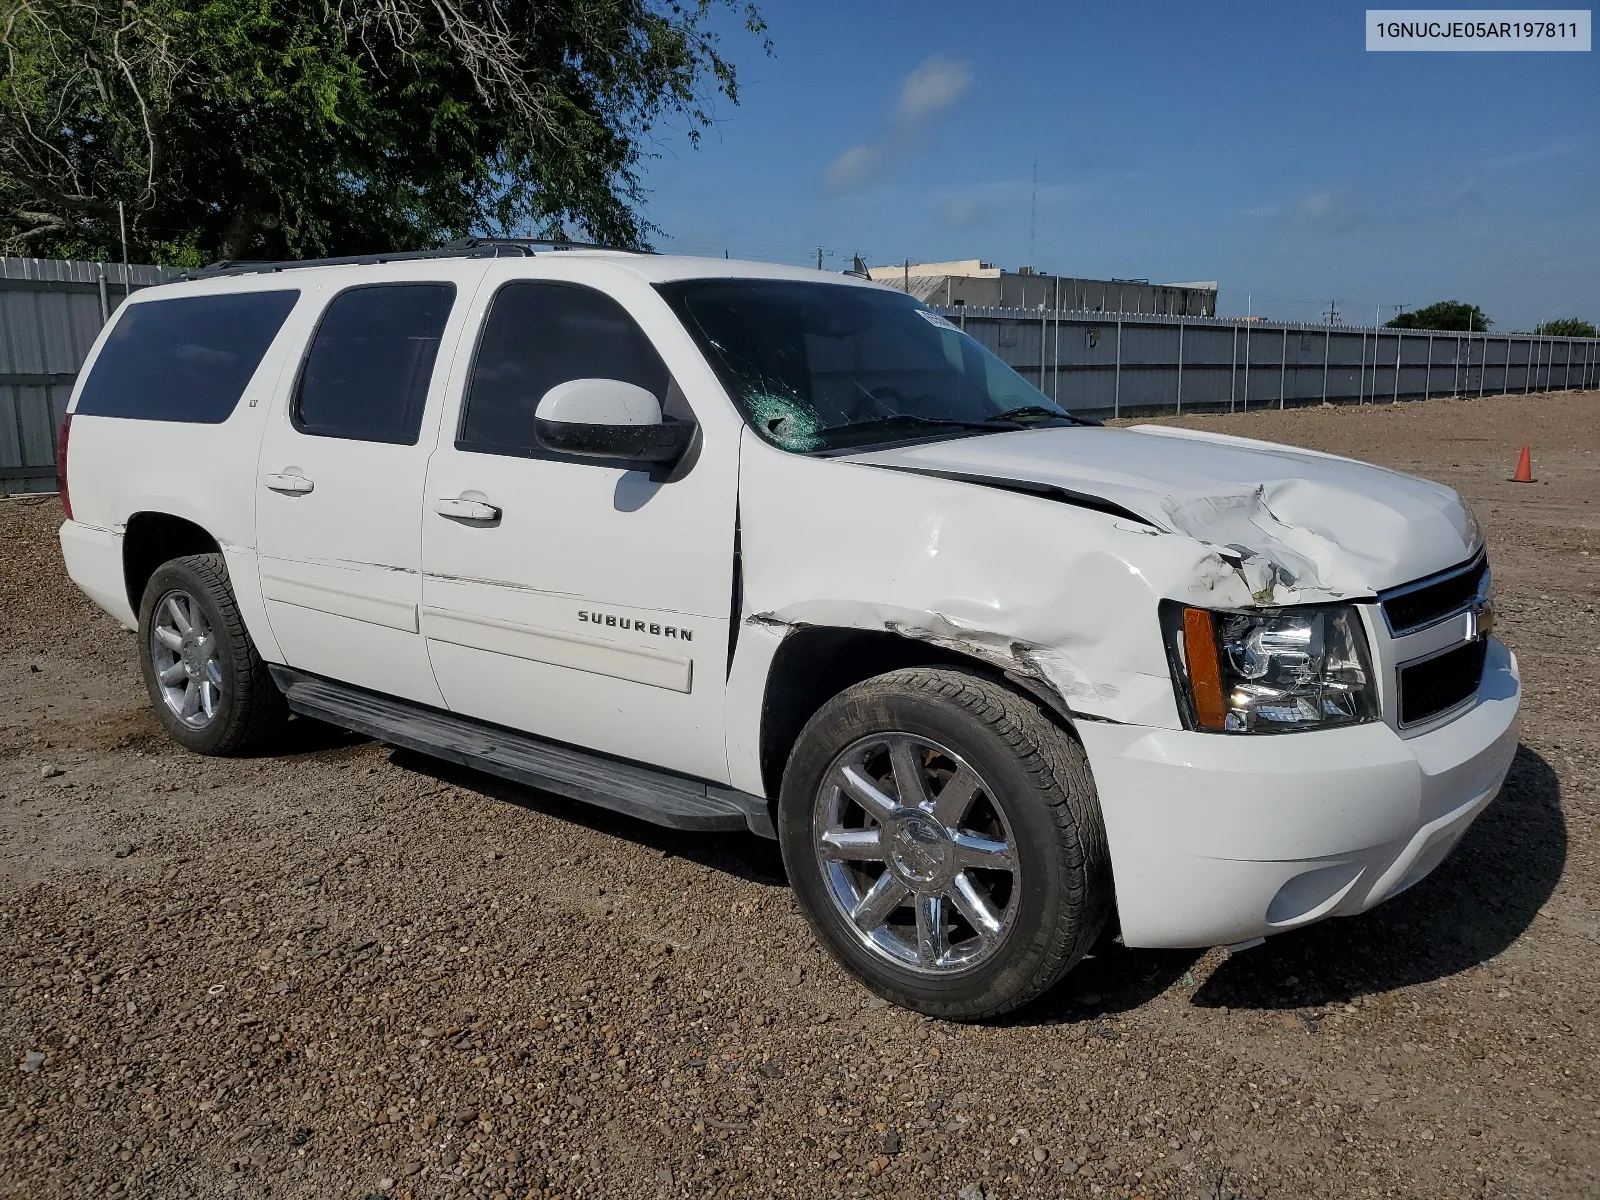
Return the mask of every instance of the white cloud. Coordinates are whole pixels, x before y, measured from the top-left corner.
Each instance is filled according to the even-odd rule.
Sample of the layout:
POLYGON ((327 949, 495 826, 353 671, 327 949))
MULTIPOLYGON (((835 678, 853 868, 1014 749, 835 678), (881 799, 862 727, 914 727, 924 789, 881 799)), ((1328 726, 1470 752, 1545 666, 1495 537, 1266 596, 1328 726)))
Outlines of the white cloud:
POLYGON ((1334 232, 1346 232, 1360 224, 1363 215, 1359 204, 1348 188, 1338 187, 1304 193, 1287 212, 1290 223, 1303 227, 1334 232))
POLYGON ((839 194, 860 188, 898 162, 907 158, 919 143, 929 123, 959 100, 971 84, 972 75, 966 64, 936 54, 924 60, 901 83, 896 109, 887 129, 872 141, 851 147, 839 155, 824 171, 823 184, 828 193, 839 194))
POLYGON ((1494 169, 1505 169, 1524 165, 1552 158, 1578 154, 1589 146, 1589 140, 1570 137, 1561 137, 1546 143, 1542 146, 1492 157, 1485 160, 1485 166, 1494 169))
POLYGON ((1111 184, 1140 177, 1142 173, 1126 172, 1115 175, 1107 175, 1081 179, 1073 183, 1050 182, 1038 183, 1026 177, 976 182, 965 185, 961 194, 973 197, 980 203, 997 208, 1005 208, 1031 204, 1036 200, 1041 208, 1064 205, 1111 184))
POLYGON ((835 193, 848 191, 866 182, 882 162, 883 153, 880 148, 869 145, 857 145, 843 152, 826 169, 824 179, 828 191, 835 193))
POLYGON ((1303 222, 1310 223, 1325 222, 1338 212, 1338 197, 1332 191, 1321 191, 1305 194, 1298 205, 1298 215, 1303 222))
POLYGON ((963 230, 980 228, 990 224, 991 212, 983 203, 968 197, 951 198, 941 205, 938 211, 938 222, 945 228, 953 230, 963 230))
POLYGON ((961 97, 971 83, 971 74, 966 64, 935 55, 923 61, 901 84, 898 115, 902 121, 914 122, 951 106, 961 97))

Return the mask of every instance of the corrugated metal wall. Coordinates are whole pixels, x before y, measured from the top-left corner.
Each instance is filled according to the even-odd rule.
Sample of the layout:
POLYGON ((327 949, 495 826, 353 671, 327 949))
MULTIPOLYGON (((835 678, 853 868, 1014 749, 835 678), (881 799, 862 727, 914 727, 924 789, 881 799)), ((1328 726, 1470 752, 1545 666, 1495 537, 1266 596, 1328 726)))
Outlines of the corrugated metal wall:
POLYGON ((55 490, 55 438, 78 371, 102 325, 128 292, 176 277, 176 272, 153 266, 132 266, 126 270, 119 264, 0 258, 0 493, 55 490))
POLYGON ((937 309, 1069 409, 1097 415, 1138 415, 1181 410, 1241 410, 1323 403, 1370 403, 1444 395, 1486 395, 1594 387, 1600 384, 1600 340, 1515 334, 1451 333, 1342 326, 1307 326, 1223 319, 1143 317, 1100 313, 1033 311, 956 306, 937 309))
MULTIPOLYGON (((1479 395, 1600 386, 1600 342, 1590 339, 1275 324, 1222 319, 1161 317, 957 306, 938 309, 1054 398, 1075 411, 1104 415, 1133 415, 1176 410, 1235 410, 1320 403, 1361 403, 1457 394, 1479 395)), ((133 266, 125 283, 122 265, 0 258, 0 492, 53 491, 55 439, 77 372, 97 333, 128 291, 175 278, 178 272, 151 266, 133 266)))
POLYGON ((931 305, 1024 309, 1053 308, 1059 304, 1063 309, 1117 315, 1214 316, 1217 297, 1216 289, 1130 281, 1110 281, 1005 272, 997 276, 921 275, 895 273, 891 268, 873 276, 878 282, 909 294, 931 305))

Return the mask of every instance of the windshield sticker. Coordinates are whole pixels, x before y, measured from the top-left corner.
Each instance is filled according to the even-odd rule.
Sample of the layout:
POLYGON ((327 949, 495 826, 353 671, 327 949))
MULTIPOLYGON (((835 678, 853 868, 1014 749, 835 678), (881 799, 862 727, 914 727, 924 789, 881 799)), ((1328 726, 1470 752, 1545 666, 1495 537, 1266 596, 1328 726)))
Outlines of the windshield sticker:
POLYGON ((821 422, 815 410, 798 400, 765 393, 757 393, 748 397, 746 402, 753 421, 767 438, 786 450, 808 452, 821 448, 822 440, 817 434, 821 422))
POLYGON ((925 309, 916 309, 918 315, 936 328, 959 332, 959 327, 944 317, 925 309))

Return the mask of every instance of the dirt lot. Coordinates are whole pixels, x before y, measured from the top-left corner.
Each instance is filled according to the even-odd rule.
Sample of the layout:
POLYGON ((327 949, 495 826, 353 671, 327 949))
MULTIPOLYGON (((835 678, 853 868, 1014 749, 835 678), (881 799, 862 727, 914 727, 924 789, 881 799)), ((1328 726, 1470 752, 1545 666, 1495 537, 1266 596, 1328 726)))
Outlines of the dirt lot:
POLYGON ((1085 964, 1048 997, 1004 1024, 977 1028, 927 1021, 869 998, 817 949, 795 909, 771 843, 669 834, 310 726, 280 756, 238 762, 190 757, 163 740, 137 680, 133 640, 78 596, 59 565, 54 499, 0 502, 0 1196, 736 1196, 1594 1196, 1600 1193, 1600 830, 1600 726, 1592 709, 1600 642, 1600 393, 1200 418, 1197 425, 1364 457, 1450 482, 1473 502, 1493 547, 1502 634, 1520 655, 1526 687, 1524 741, 1507 788, 1435 876, 1376 912, 1283 936, 1242 955, 1110 951, 1085 964), (1521 443, 1533 444, 1538 484, 1505 482, 1521 443))

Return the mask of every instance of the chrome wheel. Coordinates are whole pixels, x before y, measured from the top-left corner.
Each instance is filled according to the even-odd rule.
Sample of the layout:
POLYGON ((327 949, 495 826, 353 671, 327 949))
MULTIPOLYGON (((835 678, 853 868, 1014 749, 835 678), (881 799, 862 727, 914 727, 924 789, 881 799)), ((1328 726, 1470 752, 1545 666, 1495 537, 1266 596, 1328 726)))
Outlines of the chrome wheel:
POLYGON ((860 739, 840 754, 825 773, 813 817, 813 845, 831 898, 858 939, 875 955, 922 974, 949 975, 973 969, 1001 946, 1015 921, 1021 889, 1016 846, 1006 817, 985 781, 961 756, 925 738, 895 733, 860 739))
POLYGON ((214 720, 222 698, 222 669, 217 653, 217 639, 201 606, 189 592, 174 589, 159 598, 151 625, 150 653, 159 689, 168 709, 189 728, 203 729, 214 720))

